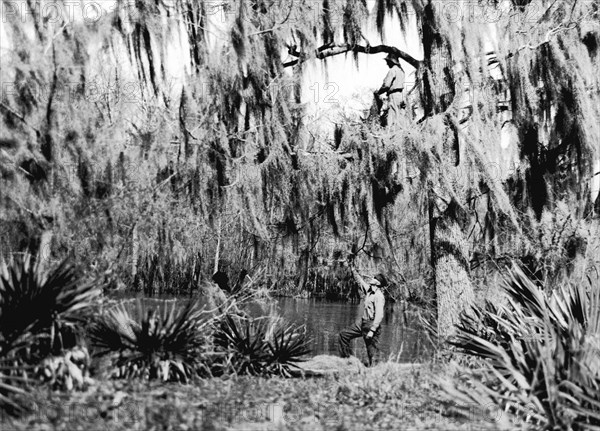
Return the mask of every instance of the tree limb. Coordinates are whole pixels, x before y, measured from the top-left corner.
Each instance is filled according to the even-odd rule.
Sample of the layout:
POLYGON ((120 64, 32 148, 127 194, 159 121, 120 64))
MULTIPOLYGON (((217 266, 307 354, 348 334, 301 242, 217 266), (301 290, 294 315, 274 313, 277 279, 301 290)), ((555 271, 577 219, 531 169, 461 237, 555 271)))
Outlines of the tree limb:
POLYGON ((26 119, 25 119, 23 115, 17 112, 7 105, 2 102, 0 102, 0 108, 12 116, 20 121, 29 128, 33 130, 36 134, 37 137, 41 136, 41 132, 36 128, 28 123, 26 119))
MULTIPOLYGON (((327 44, 318 48, 315 53, 315 57, 318 59, 323 59, 328 57, 350 52, 370 54, 385 53, 394 54, 414 67, 418 69, 421 63, 421 62, 413 57, 409 54, 395 47, 388 45, 365 46, 361 45, 341 44, 327 44)), ((283 67, 289 67, 297 64, 310 58, 308 55, 297 50, 296 46, 289 46, 288 51, 289 55, 296 57, 298 59, 284 63, 283 67)))

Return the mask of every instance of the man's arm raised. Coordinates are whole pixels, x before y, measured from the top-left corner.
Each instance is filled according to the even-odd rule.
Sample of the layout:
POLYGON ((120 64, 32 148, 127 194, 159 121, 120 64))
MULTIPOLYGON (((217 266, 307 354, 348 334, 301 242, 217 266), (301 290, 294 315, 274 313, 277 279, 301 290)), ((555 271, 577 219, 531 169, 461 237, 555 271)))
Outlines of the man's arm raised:
POLYGON ((354 266, 351 262, 350 267, 353 276, 355 280, 359 285, 361 289, 363 294, 365 295, 369 288, 369 286, 358 272, 357 272, 355 267, 354 266))

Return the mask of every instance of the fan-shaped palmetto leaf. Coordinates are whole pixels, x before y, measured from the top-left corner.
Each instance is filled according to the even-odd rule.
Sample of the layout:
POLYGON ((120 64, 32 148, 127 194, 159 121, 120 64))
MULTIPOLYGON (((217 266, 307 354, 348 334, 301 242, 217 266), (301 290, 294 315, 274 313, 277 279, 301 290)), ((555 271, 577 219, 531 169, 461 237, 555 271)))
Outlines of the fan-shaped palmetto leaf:
POLYGON ((509 296, 507 306, 487 303, 485 308, 476 308, 471 316, 464 315, 458 327, 458 333, 453 344, 466 353, 484 359, 482 386, 468 389, 489 396, 497 403, 517 415, 536 417, 541 428, 580 429, 600 429, 600 367, 598 363, 598 350, 594 343, 600 335, 598 323, 600 319, 597 306, 600 300, 600 289, 591 282, 588 290, 582 284, 566 286, 549 294, 545 293, 525 275, 519 267, 514 266, 509 275, 505 288, 509 296))
POLYGON ((309 353, 308 342, 304 328, 282 323, 270 322, 264 318, 250 319, 238 316, 227 315, 215 335, 215 345, 229 353, 229 363, 224 365, 231 367, 235 373, 256 375, 261 374, 290 375, 290 367, 303 360, 303 356, 309 353))
POLYGON ((50 348, 59 349, 65 347, 60 335, 68 328, 73 329, 76 324, 80 322, 81 311, 92 305, 92 300, 101 292, 98 284, 93 281, 87 282, 82 280, 75 267, 66 260, 46 275, 41 272, 39 265, 32 263, 30 257, 16 258, 11 264, 0 263, 0 357, 23 346, 27 338, 31 344, 34 336, 54 334, 56 339, 50 339, 50 348))
POLYGON ((14 397, 28 394, 23 385, 27 379, 25 370, 34 366, 50 354, 72 347, 76 342, 75 338, 68 340, 67 336, 75 337, 77 324, 81 322, 81 313, 93 304, 93 300, 100 292, 100 286, 94 281, 83 281, 73 265, 65 260, 59 266, 45 274, 39 265, 33 263, 30 256, 15 259, 9 263, 0 263, 0 408, 9 411, 18 411, 24 406, 14 397))
POLYGON ((267 343, 268 324, 263 320, 251 320, 237 316, 227 315, 215 333, 214 341, 216 346, 220 349, 230 353, 228 366, 232 368, 235 373, 240 374, 245 374, 256 375, 265 373, 265 366, 269 359, 267 343))
POLYGON ((160 301, 156 306, 150 306, 139 299, 135 301, 118 304, 96 319, 90 330, 90 336, 94 344, 99 350, 98 355, 113 355, 112 375, 118 377, 132 377, 159 378, 164 380, 187 381, 198 373, 203 366, 202 360, 207 338, 204 329, 208 327, 210 322, 209 313, 204 311, 195 301, 183 306, 174 301, 160 301))
POLYGON ((292 325, 280 325, 274 332, 272 339, 268 342, 268 346, 270 353, 270 366, 274 369, 274 373, 290 376, 289 370, 290 366, 297 367, 296 363, 304 361, 304 356, 310 353, 309 342, 305 328, 292 325))

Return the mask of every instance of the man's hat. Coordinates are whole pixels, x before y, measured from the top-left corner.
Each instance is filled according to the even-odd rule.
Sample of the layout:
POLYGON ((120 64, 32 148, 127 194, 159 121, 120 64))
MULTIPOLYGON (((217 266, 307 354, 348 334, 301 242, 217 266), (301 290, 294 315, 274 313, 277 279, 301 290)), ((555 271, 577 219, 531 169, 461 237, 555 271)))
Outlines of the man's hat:
POLYGON ((390 62, 399 66, 400 66, 400 64, 397 55, 392 53, 390 53, 385 57, 385 61, 388 62, 390 62))
POLYGON ((380 273, 372 277, 375 279, 380 283, 380 287, 384 287, 388 285, 388 282, 384 274, 380 273))

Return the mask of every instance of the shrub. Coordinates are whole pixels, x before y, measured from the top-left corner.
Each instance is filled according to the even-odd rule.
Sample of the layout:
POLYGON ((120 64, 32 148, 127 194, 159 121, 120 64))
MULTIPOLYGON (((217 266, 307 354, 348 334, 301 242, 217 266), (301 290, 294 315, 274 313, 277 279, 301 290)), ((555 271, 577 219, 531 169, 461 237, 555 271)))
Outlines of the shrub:
POLYGON ((101 291, 96 281, 84 282, 74 266, 66 260, 46 275, 42 273, 39 265, 33 263, 29 257, 15 259, 10 265, 0 264, 0 354, 5 355, 26 346, 30 351, 34 344, 31 335, 39 336, 36 341, 44 340, 41 344, 35 343, 40 355, 45 356, 50 353, 56 353, 63 349, 73 347, 76 343, 77 329, 81 322, 82 311, 91 306, 101 291))
POLYGON ((227 315, 214 335, 216 348, 228 353, 227 359, 223 366, 223 371, 230 369, 238 374, 291 376, 291 367, 297 367, 297 363, 303 361, 303 356, 311 352, 308 346, 309 341, 304 327, 269 321, 265 319, 250 319, 238 316, 227 315))
POLYGON ((96 353, 100 356, 109 356, 111 369, 109 374, 113 377, 139 377, 149 379, 186 382, 204 369, 204 362, 211 319, 210 313, 206 312, 195 302, 191 301, 183 306, 175 301, 160 301, 153 306, 139 299, 132 302, 123 302, 111 308, 97 318, 90 328, 91 342, 100 350, 96 353))
POLYGON ((466 373, 471 378, 478 376, 472 387, 458 389, 456 385, 447 387, 452 396, 468 403, 493 402, 524 420, 534 423, 542 429, 569 429, 580 430, 600 427, 600 373, 598 343, 600 332, 600 289, 590 281, 588 286, 571 284, 547 294, 526 276, 519 267, 513 266, 506 283, 507 305, 488 303, 483 307, 475 308, 472 315, 463 315, 454 344, 463 352, 484 360, 481 371, 466 373))
POLYGON ((257 375, 265 373, 265 366, 268 361, 267 343, 266 339, 268 327, 265 321, 254 321, 228 315, 226 316, 215 334, 214 341, 217 348, 228 353, 227 363, 223 365, 223 371, 230 369, 238 374, 246 374, 257 375))
MULTIPOLYGON (((76 348, 81 341, 79 328, 81 327, 83 312, 89 309, 101 291, 99 284, 94 281, 84 281, 74 266, 66 260, 48 273, 43 272, 40 265, 33 263, 31 257, 17 258, 8 263, 2 262, 0 266, 0 408, 16 409, 17 405, 10 400, 13 395, 24 394, 22 383, 26 382, 31 373, 36 377, 57 379, 50 366, 50 370, 44 362, 50 356, 59 357, 76 348)), ((82 370, 69 367, 68 372, 63 372, 59 379, 69 379, 72 370, 77 376, 82 370)))

